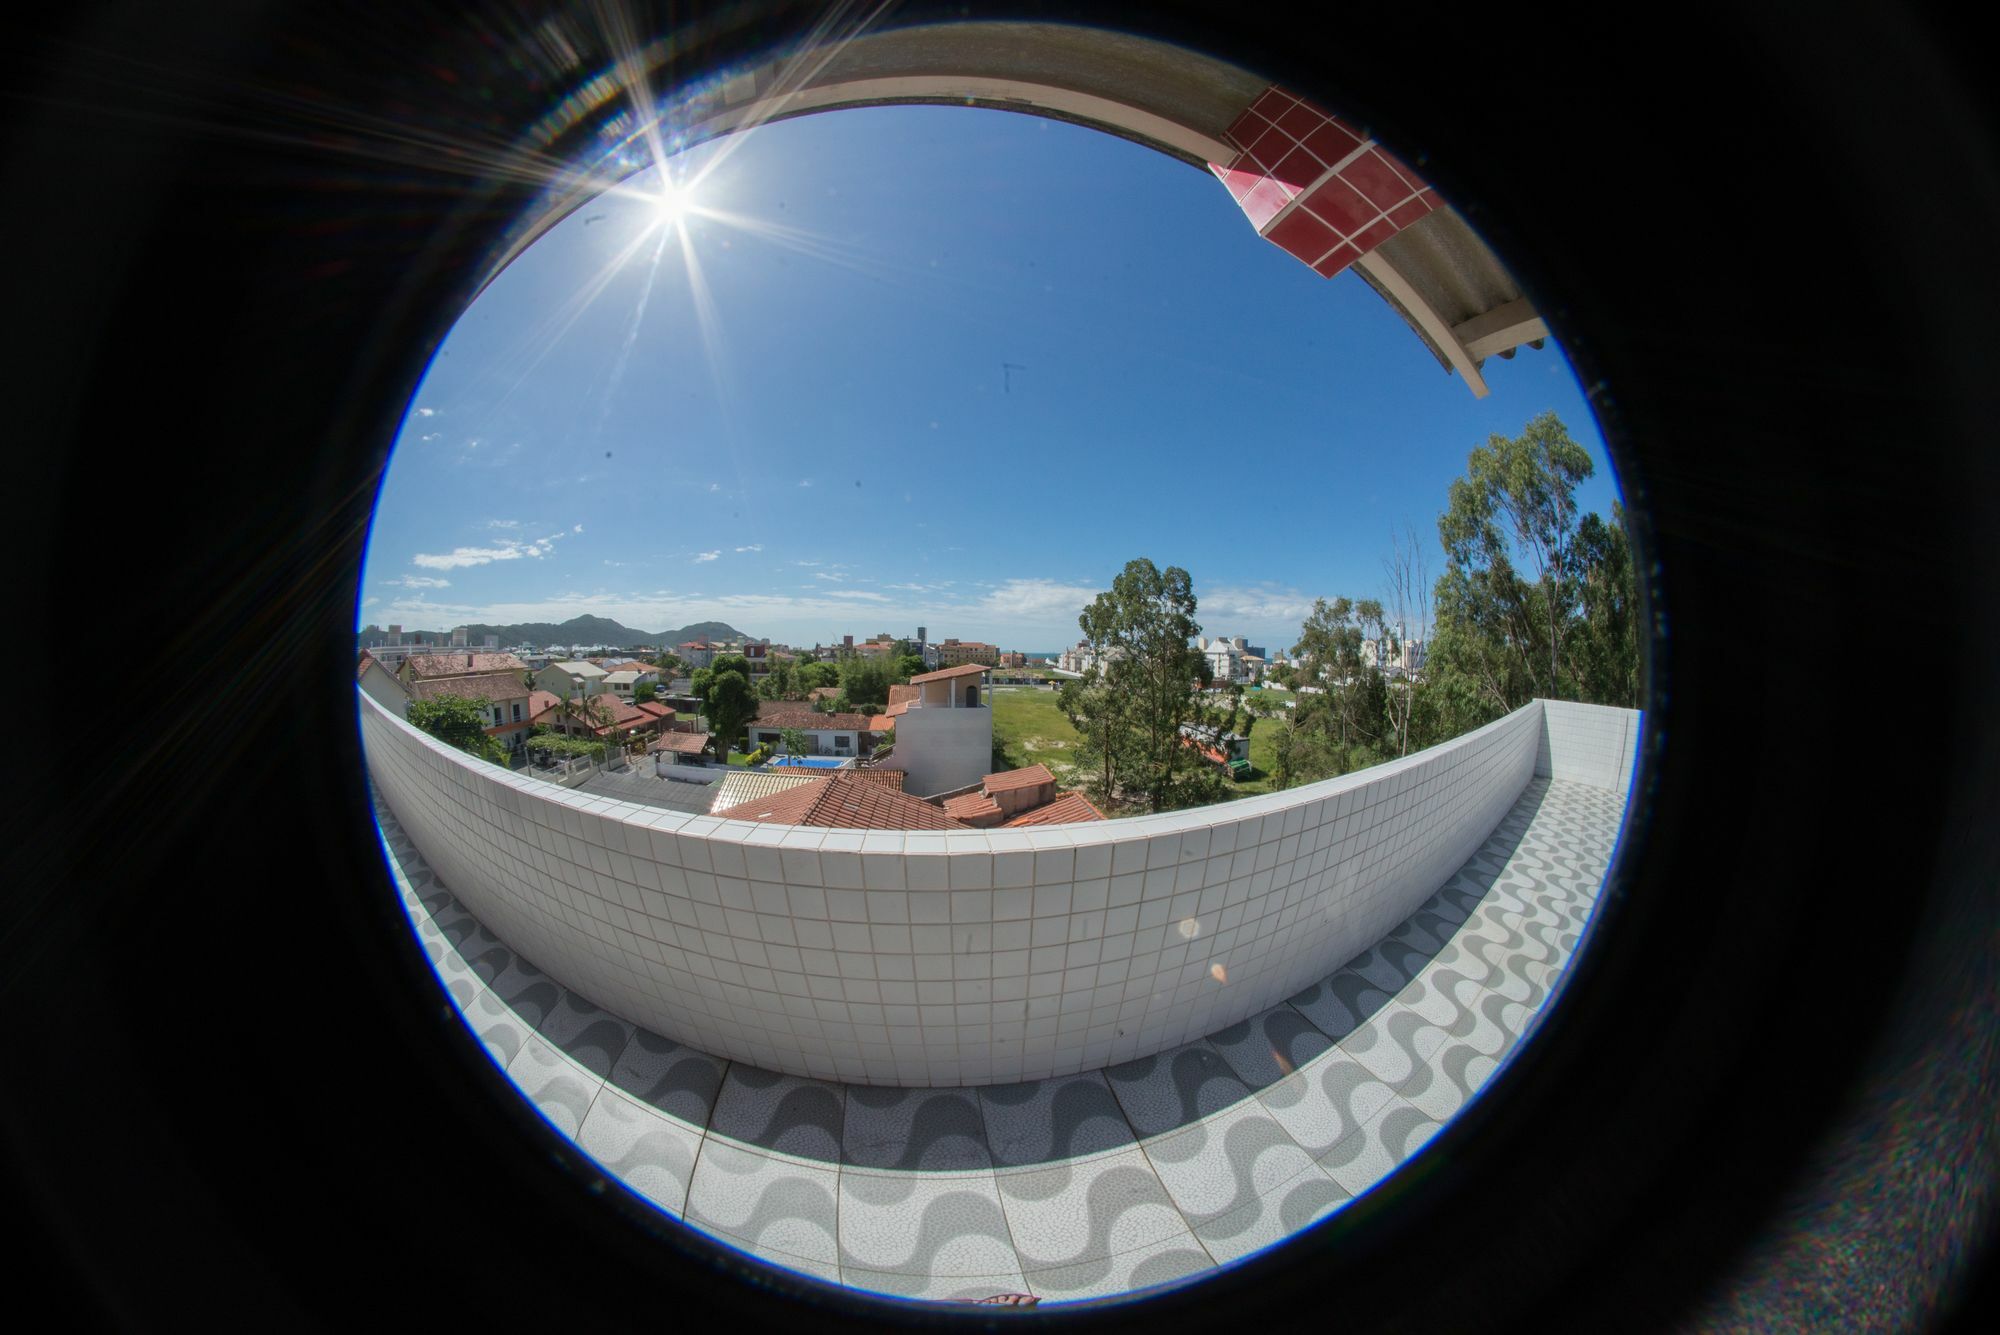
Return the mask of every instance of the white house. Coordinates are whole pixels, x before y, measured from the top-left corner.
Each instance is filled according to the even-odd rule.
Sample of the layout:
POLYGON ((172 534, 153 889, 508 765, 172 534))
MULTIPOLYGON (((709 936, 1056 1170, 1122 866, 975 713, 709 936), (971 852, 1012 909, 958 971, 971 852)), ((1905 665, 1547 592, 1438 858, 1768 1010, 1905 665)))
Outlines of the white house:
POLYGON ((534 685, 539 689, 546 690, 556 695, 580 699, 593 697, 606 693, 605 681, 608 674, 599 666, 580 660, 565 660, 551 663, 535 674, 534 685))
POLYGON ((781 747, 781 732, 792 728, 806 735, 809 747, 808 754, 841 757, 858 757, 863 751, 863 739, 870 736, 869 718, 857 713, 820 713, 800 705, 767 702, 748 729, 752 746, 768 744, 775 749, 781 747))
POLYGON ((604 689, 623 700, 631 701, 637 688, 641 684, 659 685, 660 675, 657 669, 647 665, 631 665, 619 667, 607 673, 604 679, 604 689))
POLYGON ((992 712, 986 696, 986 666, 968 664, 912 677, 908 685, 916 690, 914 697, 892 702, 889 708, 896 739, 890 756, 877 762, 879 766, 905 771, 904 791, 925 797, 978 783, 992 768, 992 712))

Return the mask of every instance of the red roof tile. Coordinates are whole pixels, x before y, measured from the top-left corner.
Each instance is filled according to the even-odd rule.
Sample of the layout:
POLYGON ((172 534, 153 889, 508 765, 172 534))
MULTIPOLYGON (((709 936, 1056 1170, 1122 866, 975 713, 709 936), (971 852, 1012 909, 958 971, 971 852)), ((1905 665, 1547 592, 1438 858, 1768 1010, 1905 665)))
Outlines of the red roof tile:
POLYGON ((986 775, 982 781, 982 786, 987 793, 1003 792, 1054 783, 1054 775, 1043 765, 1038 763, 1028 767, 986 775))
POLYGON ((1014 828, 1086 821, 1100 821, 1106 818, 1082 793, 1064 793, 1051 801, 1004 822, 1002 828, 1014 828))
POLYGON ((462 650, 448 653, 413 655, 405 660, 404 667, 410 675, 417 677, 461 676, 487 672, 510 671, 518 674, 527 672, 526 664, 511 653, 487 653, 462 650))
POLYGON ((796 728, 805 731, 817 730, 868 731, 870 717, 855 713, 820 713, 792 704, 788 706, 780 702, 765 702, 751 726, 766 729, 796 728))
POLYGON ((651 745, 650 750, 654 751, 681 754, 697 754, 706 748, 711 736, 706 733, 690 733, 668 732, 651 745))
POLYGON ((933 672, 912 676, 909 683, 912 686, 933 681, 989 672, 993 670, 989 665, 967 664, 933 672))
POLYGON ((893 684, 888 687, 887 705, 893 711, 897 705, 905 705, 920 700, 922 692, 920 686, 912 683, 893 684))
POLYGON ((982 793, 970 793, 946 799, 942 805, 944 811, 953 818, 970 822, 982 817, 996 816, 1000 814, 1000 808, 993 800, 982 793))
POLYGON ((814 782, 712 814, 723 819, 847 829, 902 830, 948 830, 969 828, 936 806, 906 794, 881 780, 859 777, 863 772, 843 771, 823 781, 814 782))
POLYGON ((410 695, 418 700, 434 700, 442 697, 453 696, 490 701, 504 701, 529 698, 530 691, 518 674, 511 672, 493 672, 483 674, 448 677, 421 677, 406 684, 410 695))

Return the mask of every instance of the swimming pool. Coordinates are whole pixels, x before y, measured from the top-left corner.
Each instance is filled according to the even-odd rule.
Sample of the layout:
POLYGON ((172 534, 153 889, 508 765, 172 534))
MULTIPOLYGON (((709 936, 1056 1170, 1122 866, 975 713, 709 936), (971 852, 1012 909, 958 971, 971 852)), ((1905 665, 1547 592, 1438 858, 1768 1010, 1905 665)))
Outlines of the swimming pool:
POLYGON ((852 763, 850 759, 835 757, 822 757, 786 756, 777 758, 769 762, 766 768, 797 767, 820 769, 837 769, 847 767, 852 763))

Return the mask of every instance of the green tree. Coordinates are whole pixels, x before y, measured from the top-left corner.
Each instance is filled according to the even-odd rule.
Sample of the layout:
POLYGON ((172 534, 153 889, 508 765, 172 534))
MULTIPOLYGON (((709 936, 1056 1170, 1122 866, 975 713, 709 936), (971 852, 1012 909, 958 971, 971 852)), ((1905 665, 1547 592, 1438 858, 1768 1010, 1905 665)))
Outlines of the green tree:
POLYGON ((1190 643, 1201 629, 1193 617, 1198 607, 1189 574, 1178 566, 1160 570, 1149 558, 1130 560, 1109 591, 1099 595, 1078 621, 1088 639, 1104 641, 1106 687, 1123 697, 1104 736, 1104 759, 1125 768, 1119 784, 1140 793, 1155 812, 1203 800, 1214 789, 1204 763, 1182 740, 1181 726, 1202 716, 1199 694, 1203 656, 1190 643))
POLYGON ((488 701, 449 694, 410 702, 406 719, 415 727, 458 749, 498 764, 506 764, 505 752, 498 741, 486 734, 488 701))
POLYGON ((800 695, 808 694, 813 690, 828 686, 838 686, 840 682, 840 670, 836 664, 829 662, 811 662, 798 665, 795 671, 794 681, 800 695))
POLYGON ((712 735, 710 745, 717 758, 726 761, 729 751, 758 713, 758 702, 749 684, 747 675, 733 671, 712 674, 707 693, 703 698, 703 709, 712 735))
POLYGON ((893 667, 893 679, 897 684, 906 683, 913 677, 924 673, 926 669, 921 655, 905 653, 898 656, 893 667))
POLYGON ((879 658, 857 656, 844 661, 840 667, 840 684, 842 688, 842 707, 851 711, 865 704, 886 705, 888 688, 894 679, 894 672, 891 666, 879 658))
POLYGON ((1427 653, 1423 694, 1438 697, 1413 708, 1441 740, 1519 707, 1537 696, 1637 706, 1639 665, 1636 587, 1620 508, 1611 522, 1579 513, 1574 490, 1594 472, 1588 456, 1552 412, 1544 412, 1513 439, 1497 436, 1469 456, 1467 475, 1453 482, 1439 527, 1448 563, 1435 588, 1437 623, 1427 653))
POLYGON ((657 700, 658 688, 653 682, 640 682, 634 688, 634 698, 636 703, 648 703, 657 700))
POLYGON ((812 744, 806 732, 796 728, 784 728, 779 730, 780 748, 783 753, 793 756, 804 756, 812 753, 812 744))

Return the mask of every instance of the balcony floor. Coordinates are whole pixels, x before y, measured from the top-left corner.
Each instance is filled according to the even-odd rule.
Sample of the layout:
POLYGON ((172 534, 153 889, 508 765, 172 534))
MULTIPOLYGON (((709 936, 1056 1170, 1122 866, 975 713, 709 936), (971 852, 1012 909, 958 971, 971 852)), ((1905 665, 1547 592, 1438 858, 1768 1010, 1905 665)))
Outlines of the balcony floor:
POLYGON ((1622 793, 1535 777, 1493 835, 1432 899, 1378 944, 1287 1002, 1193 1044, 1099 1072, 975 1089, 900 1090, 800 1079, 714 1058, 640 1029, 564 990, 478 925, 429 870, 385 804, 376 802, 391 871, 428 955, 472 1031, 542 1116, 612 1175, 662 1210, 766 1261, 843 1285, 912 1298, 955 1300, 1029 1291, 1046 1303, 1119 1294, 1197 1274, 1244 1257, 1339 1209, 1391 1173, 1479 1091, 1533 1027, 1594 906, 1625 813, 1622 793))

